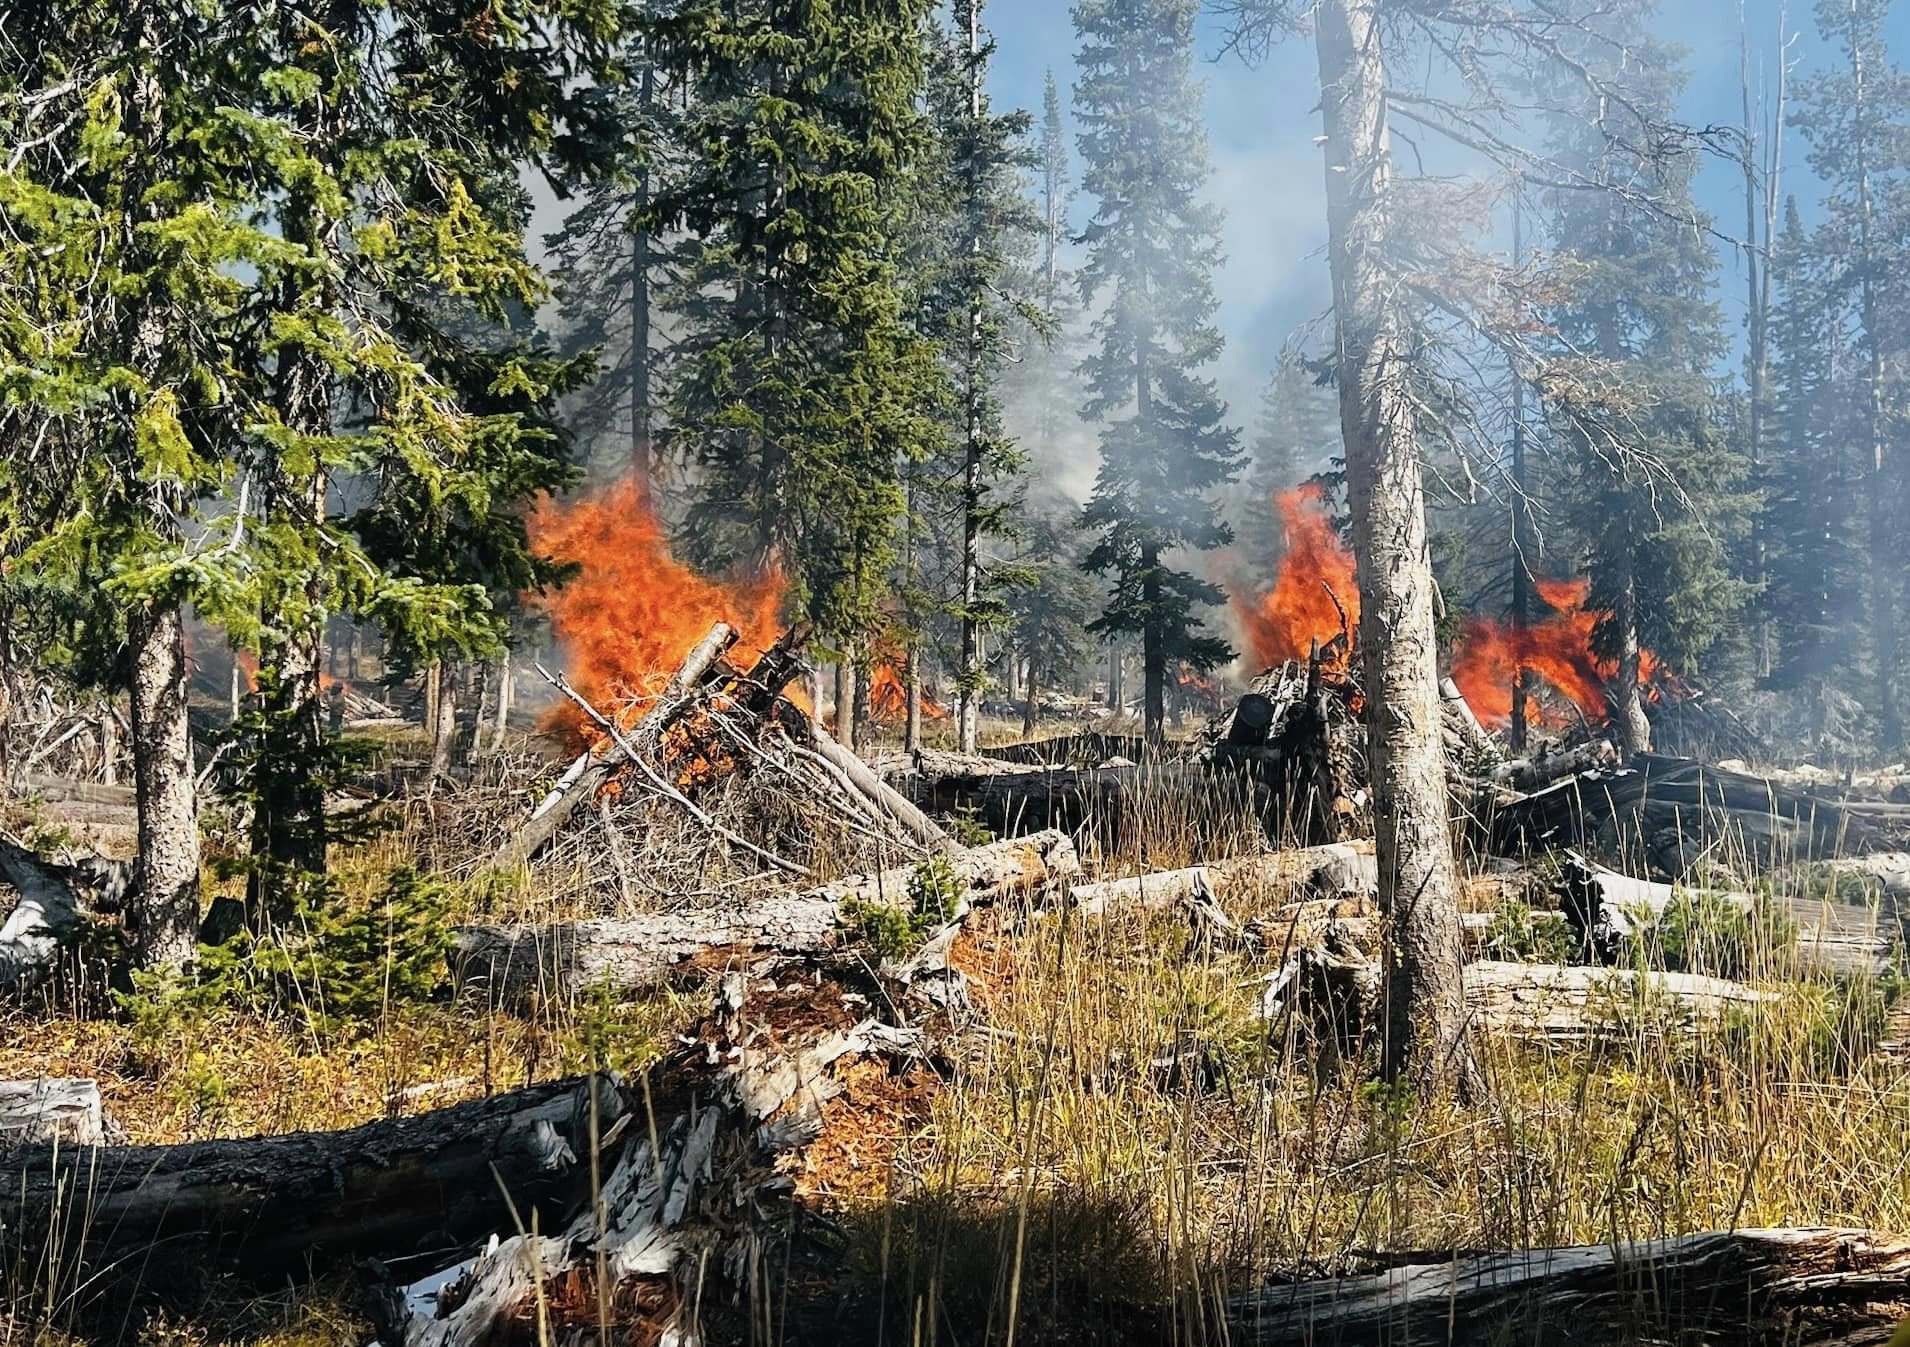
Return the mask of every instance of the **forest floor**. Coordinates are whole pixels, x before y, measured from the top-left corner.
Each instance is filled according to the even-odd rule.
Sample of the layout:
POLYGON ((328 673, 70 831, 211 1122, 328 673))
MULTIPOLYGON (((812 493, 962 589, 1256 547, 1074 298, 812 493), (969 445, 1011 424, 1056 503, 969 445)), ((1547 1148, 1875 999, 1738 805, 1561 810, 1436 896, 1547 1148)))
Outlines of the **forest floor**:
MULTIPOLYGON (((941 1324, 940 1341, 997 1341, 1012 1316, 1024 1341, 1124 1341, 1144 1309, 1151 1341, 1196 1341, 1205 1305, 1252 1282, 1346 1271, 1389 1249, 1536 1247, 1758 1225, 1815 1224, 1910 1230, 1910 1072, 1879 1046, 1896 976, 1850 983, 1778 977, 1759 951, 1732 972, 1780 993, 1770 1004, 1705 1025, 1671 1014, 1634 1016, 1596 1043, 1567 1046, 1476 1035, 1490 1093, 1480 1105, 1423 1107, 1374 1083, 1369 1063, 1325 1061, 1292 1024, 1261 1019, 1265 956, 1191 940, 1179 913, 1116 912, 1097 919, 1005 905, 972 919, 953 951, 977 1013, 936 1073, 870 1074, 827 1107, 825 1134, 804 1153, 796 1190, 834 1238, 857 1314, 941 1324)), ((284 1014, 177 999, 133 1012, 103 988, 81 987, 0 1020, 0 1078, 93 1077, 128 1141, 167 1142, 338 1127, 428 1109, 596 1067, 632 1072, 661 1053, 707 998, 692 989, 517 1010, 439 993, 323 1030, 284 1014)), ((131 1337, 163 1347, 230 1341, 305 1347, 367 1341, 352 1287, 324 1280, 262 1297, 211 1284, 192 1301, 127 1325, 131 1337)), ((430 812, 412 811, 401 828, 338 859, 346 892, 363 897, 392 867, 446 848, 430 812)), ((0 1345, 56 1339, 63 1308, 15 1268, 0 1345)), ((1109 875, 1194 861, 1177 822, 1143 834, 1136 851, 1100 858, 1109 875)), ((1241 924, 1297 896, 1269 883, 1227 892, 1227 914, 1241 924)), ((52 806, 12 802, 8 822, 44 833, 61 825, 52 806)), ((491 917, 498 895, 469 886, 449 919, 491 917)), ((1543 957, 1542 941, 1521 925, 1511 955, 1543 957)), ((1479 884, 1471 905, 1491 907, 1493 888, 1479 884)))

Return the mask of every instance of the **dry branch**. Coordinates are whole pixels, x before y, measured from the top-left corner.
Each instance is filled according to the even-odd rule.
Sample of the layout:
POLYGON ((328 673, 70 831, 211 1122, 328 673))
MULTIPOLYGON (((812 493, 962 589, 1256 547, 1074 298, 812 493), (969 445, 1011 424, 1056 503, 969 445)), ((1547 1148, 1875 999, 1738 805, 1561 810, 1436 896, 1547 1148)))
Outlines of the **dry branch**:
MULTIPOLYGON (((578 804, 593 797, 627 759, 625 746, 612 737, 573 761, 526 821, 499 851, 495 864, 508 870, 526 862, 551 840, 578 804)), ((630 748, 640 753, 654 752, 670 722, 685 709, 705 675, 738 638, 734 629, 719 621, 687 655, 666 688, 627 737, 630 748)))

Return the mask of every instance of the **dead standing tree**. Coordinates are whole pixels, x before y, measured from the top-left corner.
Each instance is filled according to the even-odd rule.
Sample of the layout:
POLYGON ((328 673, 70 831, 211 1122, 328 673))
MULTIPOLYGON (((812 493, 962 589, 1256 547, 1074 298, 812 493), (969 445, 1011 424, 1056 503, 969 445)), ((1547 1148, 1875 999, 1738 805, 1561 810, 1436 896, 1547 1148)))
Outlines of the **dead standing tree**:
MULTIPOLYGON (((1310 32, 1319 64, 1338 387, 1361 602, 1361 632, 1382 903, 1390 917, 1384 1074, 1429 1091, 1477 1084, 1477 1071, 1466 1045, 1461 938, 1444 771, 1433 629, 1435 598, 1425 520, 1422 443, 1438 439, 1460 453, 1491 444, 1475 387, 1440 373, 1442 346, 1464 363, 1481 348, 1495 350, 1568 422, 1630 468, 1626 408, 1582 393, 1610 385, 1597 361, 1576 357, 1563 372, 1504 311, 1505 294, 1557 281, 1524 276, 1469 245, 1467 233, 1481 233, 1493 193, 1472 182, 1395 177, 1388 123, 1396 116, 1412 123, 1416 158, 1428 134, 1465 160, 1532 190, 1612 191, 1640 210, 1662 210, 1647 187, 1594 180, 1524 142, 1535 99, 1566 109, 1590 93, 1647 155, 1656 146, 1688 147, 1691 135, 1658 122, 1574 52, 1574 40, 1603 40, 1586 25, 1540 0, 1232 0, 1233 48, 1251 60, 1284 33, 1310 32), (1422 83, 1411 90, 1391 80, 1411 68, 1422 83), (1526 91, 1517 101, 1504 93, 1515 81, 1526 91)), ((1646 464, 1654 489, 1678 492, 1646 464)))

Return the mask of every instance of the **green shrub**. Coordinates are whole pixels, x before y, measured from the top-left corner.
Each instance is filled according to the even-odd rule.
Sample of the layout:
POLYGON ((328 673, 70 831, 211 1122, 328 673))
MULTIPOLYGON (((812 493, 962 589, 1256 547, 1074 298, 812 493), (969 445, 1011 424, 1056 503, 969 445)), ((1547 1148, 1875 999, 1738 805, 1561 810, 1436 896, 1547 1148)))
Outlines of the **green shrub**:
POLYGON ((1505 898, 1496 908, 1482 943, 1484 952, 1493 957, 1517 962, 1559 964, 1573 962, 1579 954, 1579 943, 1569 923, 1561 913, 1535 911, 1524 901, 1505 898))
POLYGON ((226 1006, 292 1015, 321 1038, 349 1038, 376 1020, 391 1006, 426 999, 442 983, 452 942, 447 887, 404 867, 391 873, 382 887, 366 901, 353 902, 331 880, 307 875, 285 889, 285 918, 265 933, 242 932, 221 945, 202 945, 192 974, 134 974, 134 993, 122 999, 140 1037, 162 1036, 171 1020, 226 1006))
POLYGON ((923 861, 911 872, 907 888, 907 907, 852 898, 843 902, 843 915, 881 961, 901 960, 914 952, 927 935, 951 920, 958 910, 963 884, 946 857, 936 855, 923 861))

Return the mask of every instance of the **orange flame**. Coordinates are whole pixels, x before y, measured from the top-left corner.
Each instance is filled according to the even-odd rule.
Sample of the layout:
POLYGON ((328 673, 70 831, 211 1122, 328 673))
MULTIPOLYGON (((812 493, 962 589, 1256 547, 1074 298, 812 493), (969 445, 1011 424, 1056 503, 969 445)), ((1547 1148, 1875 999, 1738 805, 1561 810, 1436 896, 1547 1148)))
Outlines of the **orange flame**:
MULTIPOLYGON (((1510 720, 1513 681, 1521 667, 1532 671, 1594 721, 1606 719, 1605 687, 1616 675, 1616 663, 1597 659, 1592 652, 1592 633, 1605 613, 1585 606, 1591 584, 1585 579, 1534 581, 1540 596, 1552 612, 1519 631, 1507 623, 1471 617, 1462 626, 1451 674, 1477 716, 1486 723, 1503 724, 1510 720)), ((1275 585, 1255 603, 1235 597, 1231 603, 1254 655, 1264 668, 1307 656, 1315 639, 1325 644, 1341 634, 1342 618, 1333 598, 1345 606, 1345 624, 1356 628, 1360 611, 1354 557, 1332 525, 1322 488, 1310 484, 1277 495, 1274 501, 1285 525, 1286 545, 1275 585)), ((1640 683, 1662 678, 1660 662, 1647 650, 1640 659, 1640 683)))
MULTIPOLYGON (((604 711, 657 695, 687 653, 718 619, 729 623, 740 632, 739 649, 761 651, 776 640, 784 583, 779 572, 728 585, 700 575, 672 558, 664 528, 645 492, 626 479, 608 489, 564 503, 544 499, 529 522, 531 542, 541 551, 582 566, 576 578, 540 600, 566 653, 571 684, 604 711)), ((583 714, 567 702, 554 709, 547 721, 581 735, 583 714)))
POLYGON ((1283 521, 1286 543, 1275 585, 1255 603, 1235 597, 1231 603, 1254 655, 1264 668, 1292 659, 1307 659, 1315 637, 1324 645, 1340 633, 1343 619, 1334 599, 1344 606, 1349 631, 1358 628, 1359 604, 1354 557, 1342 541, 1329 516, 1324 491, 1315 483, 1277 494, 1274 501, 1283 521))
MULTIPOLYGON (((871 676, 868 695, 870 714, 877 723, 891 725, 904 722, 907 712, 907 695, 906 688, 897 671, 890 663, 880 663, 875 666, 871 676)), ((947 718, 948 710, 925 691, 921 695, 921 714, 925 720, 938 721, 947 718)))
MULTIPOLYGON (((1451 675, 1477 716, 1484 722, 1501 725, 1511 719, 1513 682, 1521 668, 1531 670, 1593 721, 1602 721, 1608 714, 1604 688, 1617 674, 1616 662, 1597 659, 1592 652, 1593 631, 1605 613, 1585 606, 1591 583, 1583 578, 1567 580, 1534 579, 1539 595, 1552 612, 1528 624, 1523 632, 1509 623, 1470 617, 1463 625, 1451 675)), ((1648 684, 1658 672, 1659 662, 1650 651, 1642 651, 1639 681, 1648 684)))

